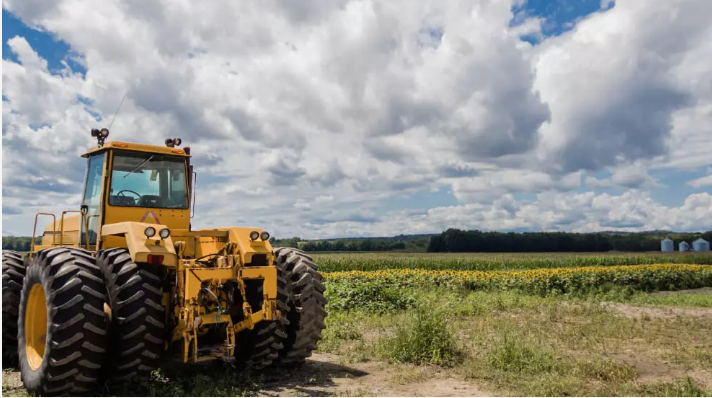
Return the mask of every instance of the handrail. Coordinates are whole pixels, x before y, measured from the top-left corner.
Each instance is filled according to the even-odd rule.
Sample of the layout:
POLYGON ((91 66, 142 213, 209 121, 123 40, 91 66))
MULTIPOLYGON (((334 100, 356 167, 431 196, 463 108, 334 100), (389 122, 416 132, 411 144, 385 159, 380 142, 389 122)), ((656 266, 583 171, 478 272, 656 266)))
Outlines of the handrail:
POLYGON ((192 201, 192 213, 190 216, 191 220, 195 215, 195 205, 196 193, 197 176, 197 172, 193 171, 193 184, 191 185, 192 201))
POLYGON ((52 244, 54 247, 56 240, 56 218, 55 214, 49 213, 36 213, 33 230, 31 245, 31 250, 29 255, 31 259, 34 252, 36 228, 38 217, 41 215, 45 215, 53 217, 53 236, 52 234, 53 240, 52 244))
MULTIPOLYGON (((63 241, 64 221, 64 217, 66 213, 80 213, 84 222, 85 231, 86 245, 86 250, 89 250, 88 235, 88 220, 86 214, 83 210, 63 210, 61 217, 60 241, 59 246, 63 246, 63 241)), ((79 234, 79 239, 81 239, 81 231, 79 234)), ((80 240, 77 245, 81 246, 80 240)))

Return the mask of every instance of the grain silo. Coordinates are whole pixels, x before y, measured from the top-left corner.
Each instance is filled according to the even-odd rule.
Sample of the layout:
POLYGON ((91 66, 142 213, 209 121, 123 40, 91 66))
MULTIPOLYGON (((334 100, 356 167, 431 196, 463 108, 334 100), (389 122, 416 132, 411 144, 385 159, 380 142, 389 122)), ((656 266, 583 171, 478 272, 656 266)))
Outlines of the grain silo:
POLYGON ((674 241, 668 238, 666 238, 661 241, 661 251, 664 252, 673 252, 674 250, 674 241))
POLYGON ((685 243, 684 241, 679 244, 679 251, 681 252, 690 251, 690 246, 686 241, 685 243))
POLYGON ((710 243, 707 241, 701 238, 700 238, 693 242, 693 247, 694 251, 710 251, 710 243))

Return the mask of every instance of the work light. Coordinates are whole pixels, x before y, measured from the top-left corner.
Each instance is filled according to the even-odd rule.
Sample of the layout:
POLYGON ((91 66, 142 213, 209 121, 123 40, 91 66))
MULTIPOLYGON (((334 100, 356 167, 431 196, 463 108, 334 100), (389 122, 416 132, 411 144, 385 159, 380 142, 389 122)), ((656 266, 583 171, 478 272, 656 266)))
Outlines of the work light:
POLYGON ((145 228, 144 233, 148 239, 152 237, 155 236, 156 232, 156 229, 153 227, 149 226, 145 228))
POLYGON ((251 231, 249 237, 250 235, 250 239, 253 240, 253 241, 258 239, 260 235, 258 231, 251 231))

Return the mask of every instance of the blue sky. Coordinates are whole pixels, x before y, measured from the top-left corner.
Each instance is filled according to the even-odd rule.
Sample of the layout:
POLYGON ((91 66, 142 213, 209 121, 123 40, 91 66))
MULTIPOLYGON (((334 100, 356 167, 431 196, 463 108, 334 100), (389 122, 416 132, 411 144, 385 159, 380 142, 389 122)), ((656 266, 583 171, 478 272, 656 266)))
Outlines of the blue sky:
POLYGON ((712 228, 699 214, 707 214, 712 164, 704 155, 709 136, 703 109, 712 95, 697 86, 669 86, 684 66, 653 41, 641 40, 649 49, 618 39, 607 46, 583 47, 574 39, 582 25, 596 26, 604 41, 612 20, 624 20, 631 24, 620 29, 656 36, 656 32, 675 29, 692 55, 708 33, 695 19, 697 0, 679 10, 680 21, 666 21, 669 10, 634 0, 617 4, 598 0, 514 1, 508 21, 497 4, 485 3, 479 11, 486 22, 460 24, 471 13, 447 11, 458 6, 444 1, 436 10, 437 18, 414 11, 419 23, 397 24, 386 8, 361 15, 358 7, 311 10, 282 9, 250 11, 277 16, 271 31, 249 25, 238 11, 225 6, 219 14, 226 19, 203 26, 199 9, 149 9, 127 5, 111 12, 90 5, 67 15, 66 10, 20 7, 20 0, 9 0, 3 6, 3 156, 3 234, 27 234, 27 222, 44 202, 24 211, 23 202, 48 194, 71 206, 84 167, 77 148, 91 145, 87 130, 110 120, 123 93, 128 97, 110 138, 160 143, 167 134, 178 135, 195 147, 202 186, 228 195, 207 194, 197 202, 206 224, 218 222, 267 224, 279 236, 323 237, 437 232, 448 227, 500 230, 598 230, 617 226, 644 229, 668 228, 684 230, 712 228), (14 163, 30 162, 30 150, 38 139, 59 139, 64 152, 54 152, 29 166, 40 178, 31 183, 15 180, 14 163), (642 64, 644 54, 654 54, 668 66, 650 73, 621 74, 618 65, 642 64), (442 49, 455 38, 479 45, 477 40, 491 41, 477 53, 463 53, 454 58, 442 49), (533 25, 519 40, 480 34, 533 25), (435 40, 415 54, 406 41, 425 31, 435 40), (350 12, 355 34, 347 35, 335 22, 350 12), (47 61, 47 73, 21 61, 34 57, 47 61), (83 15, 102 16, 104 23, 95 26, 76 19, 83 15), (228 216, 222 209, 235 203, 249 210, 228 216), (274 209, 291 209, 287 219, 280 219, 274 209), (318 37, 305 34, 317 28, 331 34, 318 37), (365 31, 385 38, 373 41, 365 31))
POLYGON ((31 28, 29 27, 14 15, 3 8, 2 13, 2 29, 3 45, 2 50, 3 58, 14 62, 18 62, 16 55, 12 52, 7 44, 8 40, 16 36, 24 37, 32 47, 42 58, 46 60, 50 71, 53 73, 65 68, 61 61, 65 61, 74 72, 85 74, 87 69, 75 60, 75 54, 69 44, 58 38, 49 32, 31 28))

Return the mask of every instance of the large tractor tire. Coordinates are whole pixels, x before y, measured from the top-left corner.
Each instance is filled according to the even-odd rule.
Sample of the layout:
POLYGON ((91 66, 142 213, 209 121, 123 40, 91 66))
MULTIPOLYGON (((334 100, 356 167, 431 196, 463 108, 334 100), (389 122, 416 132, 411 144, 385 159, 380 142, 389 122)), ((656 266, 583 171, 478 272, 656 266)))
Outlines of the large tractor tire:
POLYGON ((325 308, 327 301, 324 295, 325 288, 321 283, 322 277, 317 270, 317 266, 305 252, 292 248, 276 248, 275 252, 276 258, 275 263, 279 274, 286 282, 287 305, 289 308, 286 314, 283 310, 281 321, 287 337, 282 341, 283 347, 279 352, 279 363, 283 365, 299 365, 316 350, 318 341, 322 339, 321 333, 325 326, 324 320, 327 314, 325 308))
MULTIPOLYGON (((235 358, 239 365, 253 369, 260 370, 272 365, 274 361, 278 359, 280 350, 284 348, 282 341, 287 338, 282 321, 263 321, 256 324, 254 328, 241 331, 236 336, 236 341, 235 358)), ((287 283, 285 279, 280 277, 278 283, 277 305, 279 310, 286 314, 289 309, 287 304, 288 296, 286 291, 287 283)), ((256 291, 247 293, 249 302, 251 294, 261 297, 263 293, 263 287, 261 284, 256 291)), ((235 309, 242 313, 241 303, 237 304, 235 309)), ((242 317, 233 317, 233 322, 239 322, 242 317)))
POLYGON ((18 347, 17 341, 18 315, 18 311, 20 303, 20 299, 25 271, 25 266, 21 255, 14 251, 4 251, 2 253, 2 347, 3 367, 12 366, 16 366, 18 347))
POLYGON ((164 346, 165 324, 165 310, 162 304, 162 279, 145 267, 135 264, 126 249, 117 248, 102 251, 97 254, 97 262, 103 273, 108 295, 108 302, 111 312, 111 320, 108 359, 105 368, 105 378, 111 383, 121 382, 139 376, 146 376, 158 367, 164 346))
POLYGON ((85 250, 73 248, 49 248, 35 253, 26 270, 19 307, 18 338, 20 372, 24 386, 29 392, 39 395, 75 395, 89 391, 96 386, 106 349, 106 332, 107 324, 103 310, 105 299, 105 287, 94 258, 85 250))

